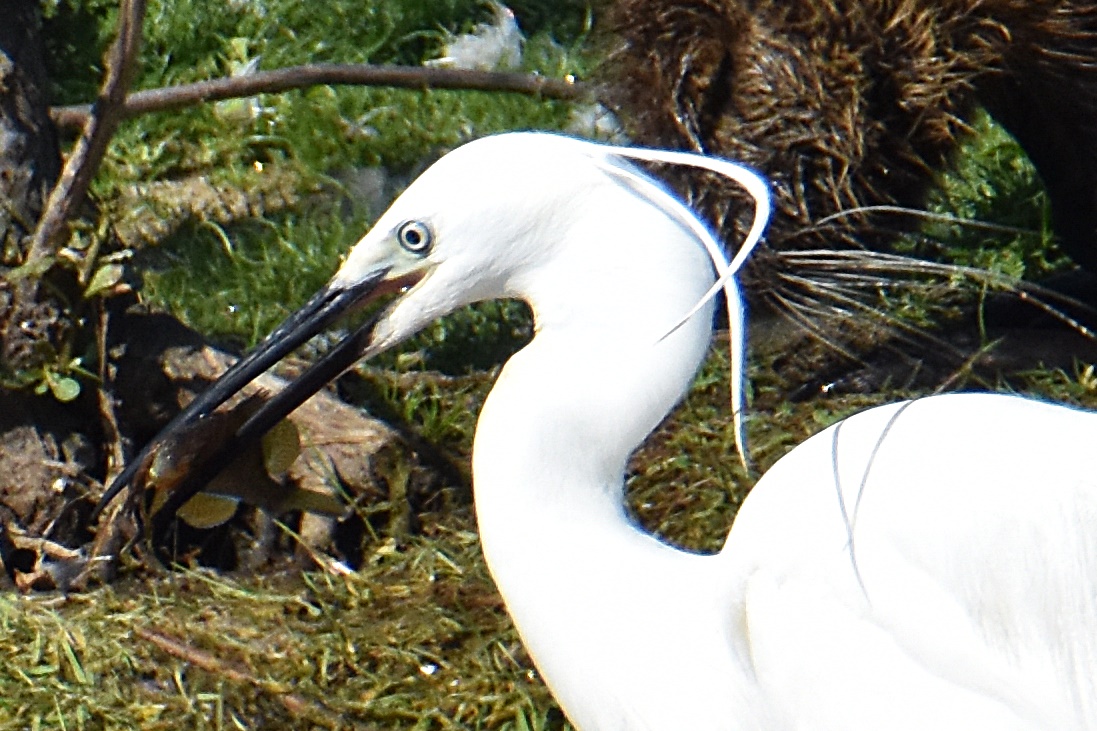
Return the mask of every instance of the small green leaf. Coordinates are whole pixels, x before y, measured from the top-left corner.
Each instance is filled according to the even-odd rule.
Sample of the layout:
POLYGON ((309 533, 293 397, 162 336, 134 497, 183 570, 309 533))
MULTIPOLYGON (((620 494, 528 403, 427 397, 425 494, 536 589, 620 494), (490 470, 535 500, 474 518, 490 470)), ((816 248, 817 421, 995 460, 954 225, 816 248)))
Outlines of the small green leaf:
POLYGON ((299 431, 294 422, 284 419, 269 430, 261 440, 264 466, 269 475, 278 478, 288 471, 301 452, 301 444, 299 431))
POLYGON ((91 298, 111 288, 119 282, 123 275, 123 267, 118 264, 108 264, 99 268, 92 277, 87 286, 84 293, 84 298, 91 298))
POLYGON ((47 379, 50 390, 55 398, 59 401, 65 403, 72 401, 80 394, 81 388, 79 382, 72 378, 68 377, 49 376, 47 379))

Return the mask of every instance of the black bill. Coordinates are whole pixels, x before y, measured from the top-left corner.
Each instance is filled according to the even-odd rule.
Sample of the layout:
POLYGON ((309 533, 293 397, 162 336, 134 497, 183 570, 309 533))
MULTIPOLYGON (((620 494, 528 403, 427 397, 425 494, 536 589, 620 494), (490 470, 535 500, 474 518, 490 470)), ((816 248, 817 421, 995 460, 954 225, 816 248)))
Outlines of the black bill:
MULTIPOLYGON (((349 312, 363 305, 375 297, 388 272, 381 270, 350 287, 335 289, 328 285, 315 294, 305 305, 291 315, 249 353, 238 361, 216 381, 173 418, 156 437, 128 462, 125 468, 105 491, 89 519, 93 523, 105 508, 120 492, 131 484, 141 466, 166 437, 210 413, 299 346, 349 312)), ((255 441, 310 397, 355 363, 369 343, 376 318, 372 318, 269 400, 238 429, 233 436, 220 445, 179 484, 157 514, 168 521, 178 508, 197 493, 232 460, 242 447, 255 441)))

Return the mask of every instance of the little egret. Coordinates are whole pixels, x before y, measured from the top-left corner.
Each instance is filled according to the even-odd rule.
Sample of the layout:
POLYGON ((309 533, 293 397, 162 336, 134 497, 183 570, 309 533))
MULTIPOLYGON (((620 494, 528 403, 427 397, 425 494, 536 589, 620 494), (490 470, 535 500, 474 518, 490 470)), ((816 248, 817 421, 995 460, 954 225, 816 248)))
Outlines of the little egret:
MULTIPOLYGON (((1097 729, 1097 476, 1090 455, 1097 414, 1004 395, 948 395, 870 409, 811 438, 777 463, 750 492, 719 555, 697 555, 668 546, 639 529, 624 509, 623 478, 628 456, 683 396, 711 341, 712 287, 737 269, 709 250, 709 236, 688 210, 625 158, 659 159, 663 152, 629 151, 552 135, 516 132, 472 142, 446 155, 415 181, 356 246, 328 285, 215 385, 168 432, 211 411, 250 378, 349 308, 380 292, 399 294, 378 317, 263 408, 285 411, 357 359, 387 349, 458 306, 495 297, 522 298, 530 304, 537 324, 533 341, 506 363, 481 412, 472 455, 476 512, 485 558, 524 643, 568 718, 582 731, 659 730, 1097 729)), ((672 163, 711 165, 678 153, 665 153, 672 163)), ((738 311, 735 286, 730 287, 733 321, 738 311)))

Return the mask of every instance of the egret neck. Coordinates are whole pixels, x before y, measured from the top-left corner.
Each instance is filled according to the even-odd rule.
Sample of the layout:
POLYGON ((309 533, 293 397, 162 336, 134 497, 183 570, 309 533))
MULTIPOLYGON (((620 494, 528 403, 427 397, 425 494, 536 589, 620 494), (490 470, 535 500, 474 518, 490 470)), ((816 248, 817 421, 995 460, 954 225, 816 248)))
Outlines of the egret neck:
MULTIPOLYGON (((507 362, 483 408, 476 433, 473 462, 477 517, 486 561, 528 650, 563 706, 593 715, 571 720, 583 728, 721 728, 733 718, 735 647, 711 641, 732 618, 731 603, 713 603, 713 587, 729 583, 716 557, 691 554, 663 544, 634 525, 624 505, 624 473, 629 455, 683 396, 707 350, 711 336, 712 308, 709 304, 665 340, 660 336, 700 299, 715 280, 711 261, 691 232, 639 198, 634 210, 608 219, 571 210, 571 220, 584 222, 556 232, 560 242, 529 268, 535 278, 516 270, 506 285, 509 295, 526 300, 533 309, 537 332, 531 343, 507 362), (682 665, 673 682, 656 684, 639 669, 650 666, 655 657, 668 666, 682 665), (690 725, 691 706, 706 714, 690 725), (661 725, 654 720, 672 709, 675 714, 661 725), (636 697, 614 698, 625 687, 636 697), (580 245, 585 237, 599 245, 580 245)), ((594 209, 607 204, 596 189, 578 204, 594 209)), ((620 210, 620 186, 606 188, 620 210)))

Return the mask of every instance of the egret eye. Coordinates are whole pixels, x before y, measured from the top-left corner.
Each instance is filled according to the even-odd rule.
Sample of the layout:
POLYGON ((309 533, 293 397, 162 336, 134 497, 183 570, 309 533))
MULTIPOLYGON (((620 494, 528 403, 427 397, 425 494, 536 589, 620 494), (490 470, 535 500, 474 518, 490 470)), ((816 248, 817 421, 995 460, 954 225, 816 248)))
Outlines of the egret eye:
POLYGON ((400 245, 407 251, 418 254, 423 254, 428 251, 432 243, 432 233, 428 226, 422 222, 413 220, 403 223, 398 230, 397 235, 400 245))

